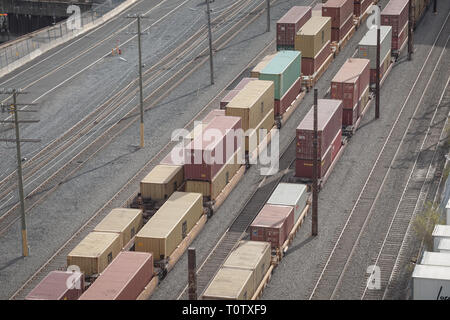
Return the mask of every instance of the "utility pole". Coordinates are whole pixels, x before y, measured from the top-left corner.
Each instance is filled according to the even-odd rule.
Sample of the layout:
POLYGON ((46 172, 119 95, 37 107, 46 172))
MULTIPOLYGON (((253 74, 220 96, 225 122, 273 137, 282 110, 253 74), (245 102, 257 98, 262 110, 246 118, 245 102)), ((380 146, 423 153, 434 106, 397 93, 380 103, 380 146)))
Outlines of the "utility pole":
POLYGON ((433 7, 433 13, 436 14, 437 14, 437 0, 434 0, 433 7))
POLYGON ((318 152, 318 121, 317 116, 318 110, 318 90, 314 89, 314 126, 313 149, 313 177, 312 200, 312 236, 316 236, 318 233, 318 171, 319 167, 318 152))
POLYGON ((380 107, 380 25, 377 25, 377 46, 376 67, 376 102, 375 115, 375 119, 379 119, 380 107))
POLYGON ((188 299, 191 300, 197 300, 197 291, 196 260, 196 252, 195 248, 188 248, 188 299))
POLYGON ((408 29, 408 60, 410 60, 412 59, 413 47, 413 34, 412 30, 413 26, 412 20, 413 18, 412 5, 412 1, 414 0, 410 0, 409 3, 409 10, 408 29))
POLYGON ((209 45, 210 65, 210 81, 211 85, 214 85, 214 80, 213 61, 213 57, 212 38, 211 25, 210 12, 211 14, 210 7, 210 0, 206 0, 207 8, 207 17, 208 31, 209 45))
MULTIPOLYGON (((20 121, 18 118, 18 112, 25 110, 18 110, 17 95, 25 92, 20 92, 16 89, 12 89, 12 91, 1 91, 1 93, 6 94, 12 94, 13 98, 13 102, 9 109, 10 113, 14 115, 14 120, 4 120, 0 121, 0 123, 13 123, 15 128, 17 160, 18 169, 17 167, 18 178, 19 198, 20 205, 21 225, 22 249, 22 253, 23 257, 27 257, 29 254, 29 249, 27 239, 26 219, 25 214, 24 190, 23 186, 22 165, 21 147, 20 146, 21 142, 38 142, 41 140, 31 139, 25 139, 21 140, 20 137, 19 123, 25 123, 38 122, 38 120, 24 120, 20 121)), ((14 139, 0 139, 0 141, 4 141, 9 142, 14 139)), ((26 111, 30 112, 30 110, 26 110, 26 111)))
POLYGON ((267 4, 267 32, 270 32, 270 0, 266 0, 267 4))

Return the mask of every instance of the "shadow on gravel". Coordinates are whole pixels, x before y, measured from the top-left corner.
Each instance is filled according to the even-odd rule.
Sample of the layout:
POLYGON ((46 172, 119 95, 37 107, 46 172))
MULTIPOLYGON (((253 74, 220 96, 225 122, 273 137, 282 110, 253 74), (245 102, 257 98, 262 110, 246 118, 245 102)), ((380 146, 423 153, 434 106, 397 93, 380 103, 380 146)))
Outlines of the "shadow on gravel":
POLYGON ((222 51, 238 45, 242 43, 250 41, 259 37, 265 34, 266 34, 266 32, 262 32, 262 33, 257 34, 253 36, 242 40, 232 44, 226 46, 216 51, 216 52, 220 52, 222 51))
POLYGON ((305 245, 312 241, 315 237, 311 236, 310 237, 306 239, 297 245, 290 248, 289 248, 285 254, 285 256, 286 256, 297 250, 302 248, 305 245))
POLYGON ((14 264, 18 261, 22 259, 24 257, 18 256, 20 257, 17 257, 7 262, 0 267, 0 272, 14 264))
POLYGON ((368 122, 359 126, 360 127, 356 130, 358 131, 362 129, 364 127, 371 124, 375 121, 378 120, 373 117, 372 120, 371 120, 368 122))

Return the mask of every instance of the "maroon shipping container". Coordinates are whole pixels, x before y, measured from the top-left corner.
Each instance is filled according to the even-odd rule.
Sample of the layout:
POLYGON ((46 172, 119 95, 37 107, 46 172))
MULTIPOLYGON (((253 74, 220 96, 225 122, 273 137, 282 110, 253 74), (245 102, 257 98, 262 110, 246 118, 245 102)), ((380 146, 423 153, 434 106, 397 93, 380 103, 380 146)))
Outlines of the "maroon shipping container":
POLYGON ((242 128, 240 117, 224 116, 216 116, 203 130, 202 135, 196 137, 186 146, 185 153, 185 163, 184 167, 185 179, 190 180, 194 180, 211 181, 215 175, 235 152, 239 146, 238 138, 235 135, 235 131, 242 128), (220 137, 209 136, 214 132, 220 133, 220 137), (231 150, 227 150, 227 144, 231 147, 231 150))
POLYGON ((353 0, 329 0, 323 4, 322 11, 322 16, 327 17, 331 17, 331 28, 341 28, 347 21, 350 16, 353 16, 354 7, 353 0))
POLYGON ((311 7, 307 6, 294 6, 282 17, 278 20, 277 25, 277 49, 289 49, 289 47, 294 50, 295 44, 294 44, 296 32, 310 19, 311 15, 311 7))
POLYGON ((370 70, 370 60, 366 59, 353 58, 349 58, 334 77, 331 82, 331 99, 338 99, 343 101, 343 108, 353 110, 358 103, 362 94, 369 84, 370 70))
POLYGON ((81 273, 75 273, 64 271, 52 271, 26 296, 25 300, 77 300, 82 294, 84 290, 84 275, 81 273), (69 279, 69 288, 67 283, 69 279))
MULTIPOLYGON (((326 152, 332 143, 337 133, 342 127, 342 100, 324 99, 318 99, 318 148, 321 159, 323 158, 326 152)), ((297 139, 296 150, 296 157, 299 159, 313 159, 313 138, 314 134, 313 127, 313 109, 312 107, 305 117, 300 123, 296 130, 297 139)))
POLYGON ((152 254, 144 252, 139 252, 123 251, 115 258, 86 291, 82 295, 78 300, 136 300, 140 293, 144 290, 145 286, 149 283, 153 276, 153 259, 152 254))
POLYGON ((286 206, 265 204, 252 223, 249 228, 250 236, 251 240, 256 241, 263 241, 270 242, 272 248, 280 248, 286 240, 294 225, 294 210, 292 206, 286 206))
POLYGON ((360 17, 367 9, 372 3, 372 0, 354 0, 354 14, 356 17, 360 17))
POLYGON ((356 104, 353 109, 343 109, 342 118, 342 126, 351 126, 355 124, 359 117, 359 104, 356 104))
POLYGON ((404 43, 406 42, 408 34, 408 23, 406 23, 399 35, 394 37, 393 35, 392 37, 391 46, 391 50, 394 51, 399 51, 404 43))
POLYGON ((301 70, 303 75, 306 76, 314 75, 324 63, 328 57, 332 54, 330 43, 328 41, 319 53, 314 59, 310 58, 302 57, 301 66, 301 70))
MULTIPOLYGON (((389 51, 389 56, 385 57, 384 60, 381 61, 380 70, 380 82, 383 77, 385 73, 389 67, 390 65, 390 61, 389 63, 386 61, 390 60, 391 51, 389 51)), ((376 69, 370 69, 370 84, 375 84, 376 82, 376 69)))
POLYGON ((317 3, 312 9, 312 15, 315 15, 322 16, 322 11, 323 3, 317 3))
POLYGON ((340 42, 344 37, 350 30, 353 26, 353 15, 351 15, 345 23, 339 28, 331 28, 331 41, 338 42, 340 42))
POLYGON ((239 83, 238 83, 234 89, 235 90, 242 90, 246 85, 247 84, 252 81, 257 80, 259 79, 255 78, 244 77, 244 79, 243 77, 239 83))
POLYGON ((386 6, 381 13, 381 25, 392 26, 392 38, 398 37, 406 23, 408 22, 409 0, 390 0, 386 6))
POLYGON ((340 130, 337 134, 332 144, 331 155, 331 163, 333 162, 342 146, 342 130, 340 130))
POLYGON ((301 90, 301 78, 298 78, 297 80, 283 96, 280 100, 275 99, 274 102, 274 107, 275 115, 283 115, 298 95, 300 94, 301 90))

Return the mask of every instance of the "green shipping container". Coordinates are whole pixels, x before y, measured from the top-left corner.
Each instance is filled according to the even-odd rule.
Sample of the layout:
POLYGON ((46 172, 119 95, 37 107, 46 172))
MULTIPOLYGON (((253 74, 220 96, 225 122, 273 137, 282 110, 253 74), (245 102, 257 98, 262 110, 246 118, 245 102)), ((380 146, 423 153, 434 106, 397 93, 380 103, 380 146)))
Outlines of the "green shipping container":
POLYGON ((279 51, 275 56, 260 73, 259 79, 273 81, 275 89, 275 99, 280 100, 281 98, 295 82, 300 77, 301 71, 301 52, 297 51, 279 51))

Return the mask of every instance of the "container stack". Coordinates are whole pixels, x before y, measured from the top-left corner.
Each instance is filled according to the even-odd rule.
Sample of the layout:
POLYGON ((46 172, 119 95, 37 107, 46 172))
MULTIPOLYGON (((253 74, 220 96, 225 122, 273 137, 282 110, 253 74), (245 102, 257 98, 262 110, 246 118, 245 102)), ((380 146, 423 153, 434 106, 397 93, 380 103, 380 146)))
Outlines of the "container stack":
POLYGON ((295 36, 299 29, 310 19, 312 12, 311 7, 307 6, 294 6, 283 16, 277 22, 277 51, 284 50, 295 50, 295 36))
POLYGON ((372 3, 372 0, 354 0, 354 10, 353 12, 356 17, 360 17, 361 15, 365 13, 368 8, 372 3))
POLYGON ((370 61, 367 59, 349 58, 334 77, 331 82, 331 98, 344 101, 343 102, 342 126, 352 126, 355 124, 368 101, 369 95, 370 70, 369 65, 370 61))
POLYGON ((84 281, 84 275, 81 273, 74 273, 70 271, 51 271, 25 298, 25 300, 77 300, 82 295, 85 286, 84 281), (69 280, 72 285, 68 286, 68 280, 69 280))
POLYGON ((259 78, 260 73, 272 59, 277 54, 266 55, 252 70, 251 69, 250 76, 253 78, 259 78))
POLYGON ((413 280, 413 300, 448 300, 450 296, 450 267, 446 266, 426 265, 419 264, 415 266, 412 276, 413 280))
POLYGON ((398 53, 403 46, 406 42, 408 37, 409 6, 409 0, 390 0, 386 6, 381 13, 381 24, 387 26, 392 26, 392 34, 391 49, 393 53, 398 53))
POLYGON ((293 208, 294 212, 294 223, 297 222, 307 203, 308 198, 307 187, 305 184, 295 183, 279 183, 267 202, 267 204, 276 205, 289 206, 293 208))
POLYGON ((312 9, 312 16, 322 16, 322 11, 323 3, 317 3, 312 9))
MULTIPOLYGON (((370 83, 375 85, 376 81, 376 67, 377 45, 377 31, 374 27, 374 29, 369 29, 365 35, 359 43, 356 57, 370 60, 370 83)), ((391 50, 392 26, 380 26, 380 78, 381 80, 389 67, 391 62, 391 50)))
MULTIPOLYGON (((339 152, 342 142, 342 106, 343 104, 341 100, 325 99, 319 99, 317 115, 318 119, 318 155, 320 159, 318 174, 319 179, 323 177, 339 152)), ((313 165, 314 155, 313 148, 314 130, 313 123, 314 117, 313 108, 312 108, 301 122, 297 128, 296 137, 297 142, 296 147, 296 171, 295 176, 306 179, 313 179, 313 165)))
POLYGON ((230 90, 220 102, 220 109, 225 109, 226 106, 239 92, 241 90, 245 87, 245 85, 251 81, 256 80, 256 78, 250 77, 252 78, 244 77, 236 86, 233 90, 230 90))
POLYGON ((301 51, 302 56, 301 67, 302 74, 305 76, 311 76, 315 74, 329 57, 332 53, 330 44, 331 36, 331 17, 312 16, 298 32, 297 32, 295 40, 295 51, 301 51))
POLYGON ((184 173, 182 165, 171 165, 161 164, 154 167, 144 178, 140 183, 140 192, 142 197, 145 201, 152 200, 157 201, 166 199, 182 185, 184 178, 184 173))
POLYGON ((282 116, 287 109, 301 92, 301 53, 298 51, 279 51, 277 54, 260 73, 259 79, 264 80, 273 81, 274 85, 274 116, 282 116))
POLYGON ((322 11, 322 17, 331 17, 331 41, 338 43, 346 36, 353 26, 353 19, 354 5, 353 0, 329 0, 323 4, 322 11))
POLYGON ((440 242, 444 239, 450 239, 450 225, 435 225, 434 229, 432 233, 433 245, 433 250, 436 252, 440 251, 438 250, 440 242))

